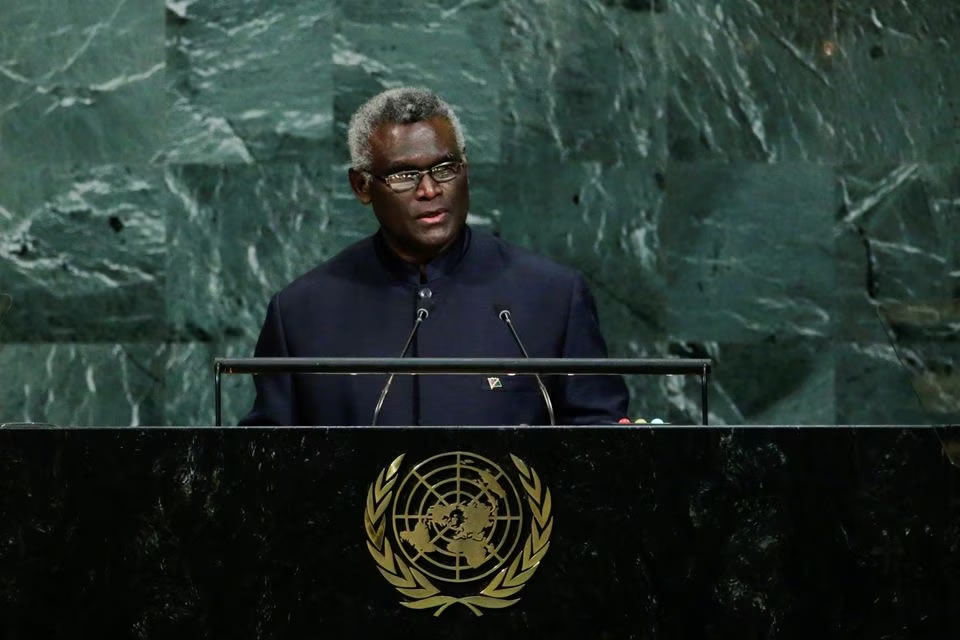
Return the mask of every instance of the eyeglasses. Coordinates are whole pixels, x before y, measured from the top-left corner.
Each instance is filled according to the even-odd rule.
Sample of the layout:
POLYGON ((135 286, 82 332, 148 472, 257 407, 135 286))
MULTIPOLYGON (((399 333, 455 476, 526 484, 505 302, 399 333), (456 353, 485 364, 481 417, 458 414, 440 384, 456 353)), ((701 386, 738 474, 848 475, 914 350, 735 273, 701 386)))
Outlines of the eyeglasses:
POLYGON ((417 188, 423 176, 428 173, 434 181, 441 183, 450 181, 458 176, 464 164, 462 161, 448 161, 433 166, 424 170, 407 170, 393 173, 383 177, 370 173, 370 175, 387 185, 393 192, 400 193, 417 188))

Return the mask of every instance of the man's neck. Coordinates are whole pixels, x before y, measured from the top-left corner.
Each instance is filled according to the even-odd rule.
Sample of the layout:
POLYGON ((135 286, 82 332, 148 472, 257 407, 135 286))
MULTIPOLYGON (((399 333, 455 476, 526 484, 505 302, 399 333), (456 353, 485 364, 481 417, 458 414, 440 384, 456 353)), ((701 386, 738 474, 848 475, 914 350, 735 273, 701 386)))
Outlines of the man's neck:
POLYGON ((381 231, 381 234, 389 250, 401 260, 410 265, 419 269, 422 273, 430 262, 441 256, 458 243, 464 232, 462 228, 461 231, 448 243, 437 250, 426 253, 416 253, 405 250, 396 245, 391 238, 381 231))
POLYGON ((467 249, 470 235, 469 228, 465 225, 455 239, 449 245, 445 246, 439 251, 431 252, 430 256, 414 256, 397 248, 389 242, 382 230, 376 236, 378 245, 386 265, 396 272, 398 276, 412 284, 424 284, 446 275, 459 264, 467 249))

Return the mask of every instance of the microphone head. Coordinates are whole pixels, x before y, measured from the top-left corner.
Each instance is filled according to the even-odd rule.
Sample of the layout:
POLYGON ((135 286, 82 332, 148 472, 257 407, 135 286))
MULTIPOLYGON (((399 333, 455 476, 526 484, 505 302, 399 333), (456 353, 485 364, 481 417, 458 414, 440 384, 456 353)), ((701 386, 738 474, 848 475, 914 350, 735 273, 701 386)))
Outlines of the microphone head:
POLYGON ((421 301, 417 306, 416 315, 423 320, 427 318, 430 314, 434 307, 433 303, 430 301, 421 301))
POLYGON ((429 316, 430 312, 434 309, 435 303, 432 292, 429 288, 424 288, 417 291, 416 304, 416 315, 425 319, 429 316))
POLYGON ((511 316, 510 312, 508 307, 500 301, 495 301, 493 304, 493 309, 499 318, 505 322, 510 320, 511 316))
POLYGON ((436 305, 433 300, 433 298, 417 298, 417 311, 416 316, 422 320, 426 320, 430 315, 436 305))

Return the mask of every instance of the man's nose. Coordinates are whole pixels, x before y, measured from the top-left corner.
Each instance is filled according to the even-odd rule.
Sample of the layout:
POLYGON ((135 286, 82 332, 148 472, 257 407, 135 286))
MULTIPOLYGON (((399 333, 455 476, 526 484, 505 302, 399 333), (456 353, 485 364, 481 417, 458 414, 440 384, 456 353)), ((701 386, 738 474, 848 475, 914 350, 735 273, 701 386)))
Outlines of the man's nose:
POLYGON ((439 183, 434 180, 429 172, 423 175, 418 185, 416 194, 418 199, 423 199, 428 200, 435 197, 441 193, 441 188, 439 183))

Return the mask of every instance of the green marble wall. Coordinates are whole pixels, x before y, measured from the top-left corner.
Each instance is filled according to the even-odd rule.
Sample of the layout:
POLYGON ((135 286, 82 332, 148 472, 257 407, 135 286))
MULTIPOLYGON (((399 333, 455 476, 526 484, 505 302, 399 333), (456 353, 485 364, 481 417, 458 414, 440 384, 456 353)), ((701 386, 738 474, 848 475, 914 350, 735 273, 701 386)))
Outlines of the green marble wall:
MULTIPOLYGON (((375 228, 371 212, 352 201, 346 180, 346 120, 363 99, 384 87, 423 83, 444 95, 462 114, 472 161, 473 223, 582 269, 593 287, 613 354, 621 356, 711 356, 713 423, 928 423, 960 420, 960 74, 960 7, 940 0, 493 0, 424 2, 411 0, 85 0, 81 2, 0 0, 0 421, 31 420, 79 424, 210 424, 213 418, 212 357, 250 355, 268 296, 286 282, 375 228)), ((690 422, 698 416, 696 380, 634 379, 634 415, 690 422)), ((226 418, 243 414, 253 391, 249 379, 230 378, 226 418)))

